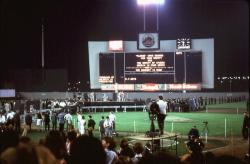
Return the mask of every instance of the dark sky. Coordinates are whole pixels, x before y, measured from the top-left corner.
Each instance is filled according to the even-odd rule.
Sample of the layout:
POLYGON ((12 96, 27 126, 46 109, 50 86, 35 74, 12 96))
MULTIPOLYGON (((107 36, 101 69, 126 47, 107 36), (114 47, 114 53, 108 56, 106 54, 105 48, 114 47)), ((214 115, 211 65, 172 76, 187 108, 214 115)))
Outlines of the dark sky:
MULTIPOLYGON (((34 69, 41 68, 41 26, 42 18, 44 18, 45 32, 45 68, 63 68, 68 70, 69 80, 74 81, 89 81, 88 56, 88 49, 87 44, 88 40, 107 40, 112 39, 133 40, 137 40, 137 33, 143 31, 143 8, 137 5, 136 0, 83 0, 79 1, 61 0, 0 0, 0 35, 1 73, 9 69, 34 69)), ((209 38, 213 37, 215 40, 215 76, 230 75, 248 75, 249 51, 249 2, 242 0, 166 0, 165 5, 159 8, 159 31, 161 40, 169 40, 183 37, 198 38, 209 38)), ((156 30, 155 24, 155 7, 147 7, 147 30, 152 31, 156 30)))

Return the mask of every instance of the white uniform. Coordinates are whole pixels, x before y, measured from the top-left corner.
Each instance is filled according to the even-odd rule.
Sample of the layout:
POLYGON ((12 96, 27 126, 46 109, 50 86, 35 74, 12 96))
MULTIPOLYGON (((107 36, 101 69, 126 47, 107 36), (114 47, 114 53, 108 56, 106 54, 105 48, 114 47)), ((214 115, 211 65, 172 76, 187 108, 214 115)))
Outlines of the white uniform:
POLYGON ((80 120, 82 119, 82 115, 81 114, 77 114, 78 127, 79 131, 80 129, 80 120))
POLYGON ((112 113, 110 113, 109 116, 110 121, 113 122, 116 120, 116 116, 112 113))
POLYGON ((79 129, 80 134, 83 135, 84 135, 85 131, 85 125, 84 125, 86 122, 86 120, 82 119, 79 121, 80 126, 79 129))
POLYGON ((113 127, 112 122, 110 119, 106 119, 104 122, 105 134, 106 136, 111 137, 112 135, 112 125, 113 127))
POLYGON ((13 119, 15 114, 15 112, 11 111, 13 112, 9 112, 7 115, 7 121, 9 119, 13 119))
POLYGON ((4 106, 6 112, 8 113, 10 110, 10 104, 9 103, 5 103, 4 106))
POLYGON ((163 101, 164 100, 160 100, 156 103, 160 106, 159 107, 160 112, 159 110, 160 114, 164 114, 165 116, 167 108, 168 106, 167 107, 167 102, 163 101))
POLYGON ((64 117, 64 118, 67 122, 69 124, 73 123, 72 122, 72 115, 69 113, 67 113, 64 117))
POLYGON ((0 123, 3 124, 6 122, 5 116, 3 115, 1 115, 0 118, 0 123))

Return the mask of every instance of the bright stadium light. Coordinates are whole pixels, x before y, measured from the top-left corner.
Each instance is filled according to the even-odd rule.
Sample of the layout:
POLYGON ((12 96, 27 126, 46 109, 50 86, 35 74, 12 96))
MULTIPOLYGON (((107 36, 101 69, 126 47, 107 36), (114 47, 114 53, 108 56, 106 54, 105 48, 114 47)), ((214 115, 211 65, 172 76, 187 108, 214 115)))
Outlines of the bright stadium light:
POLYGON ((148 5, 152 4, 159 5, 163 5, 165 1, 166 0, 137 0, 137 4, 140 5, 148 5))

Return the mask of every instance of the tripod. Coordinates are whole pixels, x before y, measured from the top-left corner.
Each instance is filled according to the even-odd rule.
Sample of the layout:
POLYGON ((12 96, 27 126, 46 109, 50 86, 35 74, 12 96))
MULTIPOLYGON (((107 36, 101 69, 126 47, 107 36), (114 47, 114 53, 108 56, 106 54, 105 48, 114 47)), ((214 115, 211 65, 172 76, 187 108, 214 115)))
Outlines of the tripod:
POLYGON ((204 123, 204 125, 202 131, 202 133, 208 133, 209 131, 208 126, 208 122, 206 121, 202 123, 204 123))

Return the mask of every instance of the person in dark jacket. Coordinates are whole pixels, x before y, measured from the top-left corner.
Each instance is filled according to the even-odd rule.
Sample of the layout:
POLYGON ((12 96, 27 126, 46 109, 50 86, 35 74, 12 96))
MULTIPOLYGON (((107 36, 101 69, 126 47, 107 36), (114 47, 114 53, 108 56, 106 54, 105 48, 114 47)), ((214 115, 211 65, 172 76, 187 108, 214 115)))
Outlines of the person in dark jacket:
POLYGON ((188 134, 188 137, 190 141, 193 135, 194 137, 195 138, 199 138, 200 137, 198 129, 197 130, 196 126, 193 126, 190 130, 188 134))
POLYGON ((57 113, 55 112, 54 111, 51 117, 52 125, 52 130, 57 130, 57 113))
POLYGON ((19 110, 17 110, 15 115, 14 116, 14 123, 15 131, 19 134, 21 131, 21 123, 20 114, 19 110))
POLYGON ((58 114, 57 118, 58 116, 59 127, 59 131, 62 132, 64 131, 64 125, 65 121, 64 117, 65 115, 64 111, 62 111, 58 114))
POLYGON ((49 131, 50 129, 50 119, 49 114, 47 111, 44 115, 45 131, 49 131))
POLYGON ((31 113, 28 111, 27 112, 25 116, 25 122, 28 127, 29 125, 29 131, 31 131, 32 117, 31 113))
POLYGON ((248 139, 249 133, 249 124, 250 120, 249 122, 249 117, 247 112, 244 112, 244 116, 242 129, 242 133, 243 139, 248 139))
POLYGON ((95 127, 95 123, 96 124, 94 120, 93 120, 91 115, 89 115, 89 118, 87 126, 88 126, 88 132, 89 136, 93 136, 93 131, 95 127))
POLYGON ((126 139, 122 139, 120 143, 120 151, 119 156, 126 156, 130 158, 132 158, 136 155, 135 154, 132 148, 129 147, 128 140, 126 139))

